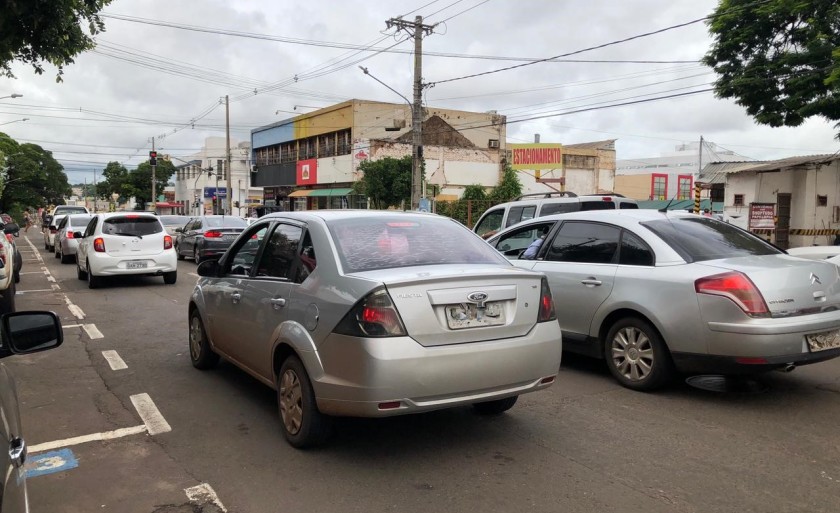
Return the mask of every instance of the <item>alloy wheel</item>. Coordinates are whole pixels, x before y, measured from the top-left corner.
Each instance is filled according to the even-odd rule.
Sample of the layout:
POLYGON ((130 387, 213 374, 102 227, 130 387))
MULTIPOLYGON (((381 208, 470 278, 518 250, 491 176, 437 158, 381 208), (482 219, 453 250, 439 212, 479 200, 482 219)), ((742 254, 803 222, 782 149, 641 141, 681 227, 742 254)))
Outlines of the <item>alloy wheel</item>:
POLYGON ((652 342, 645 332, 633 326, 627 326, 616 332, 611 342, 611 356, 616 370, 629 380, 636 381, 641 381, 649 376, 654 366, 654 351, 652 342))
POLYGON ((193 317, 190 324, 189 341, 191 355, 194 361, 199 359, 201 355, 201 347, 203 340, 203 335, 200 321, 197 317, 193 317))
POLYGON ((291 369, 287 369, 281 378, 279 394, 280 398, 279 402, 281 417, 286 430, 289 434, 294 435, 300 431, 303 419, 301 381, 295 372, 291 369))

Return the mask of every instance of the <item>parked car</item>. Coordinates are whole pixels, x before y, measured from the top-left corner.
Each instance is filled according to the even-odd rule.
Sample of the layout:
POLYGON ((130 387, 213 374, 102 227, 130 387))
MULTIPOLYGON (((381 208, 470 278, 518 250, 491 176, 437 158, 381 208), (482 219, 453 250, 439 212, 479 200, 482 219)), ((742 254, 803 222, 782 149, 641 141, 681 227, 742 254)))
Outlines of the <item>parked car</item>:
POLYGON ((192 218, 191 216, 177 215, 160 215, 159 217, 163 226, 167 233, 175 239, 179 233, 175 230, 184 227, 192 218))
POLYGON ((604 358, 612 374, 624 387, 648 391, 667 383, 674 370, 690 374, 738 374, 784 369, 840 357, 840 275, 834 264, 792 257, 751 233, 727 223, 694 214, 645 210, 625 210, 570 213, 548 216, 521 223, 487 240, 518 266, 547 274, 563 332, 564 349, 604 358), (533 260, 519 258, 526 247, 546 229, 548 235, 533 260))
MULTIPOLYGON (((27 494, 25 462, 27 453, 27 447, 22 428, 15 382, 9 370, 0 363, 0 430, 0 435, 9 448, 0 452, 0 467, 2 467, 3 477, 0 511, 4 513, 21 513, 29 511, 27 494)), ((27 354, 54 348, 60 345, 64 339, 59 318, 52 312, 27 311, 3 315, 1 321, 0 359, 17 354, 27 354)))
POLYGON ((199 278, 188 305, 190 357, 195 368, 208 369, 222 356, 276 390, 284 435, 291 446, 304 447, 325 440, 332 416, 384 417, 472 404, 479 413, 496 414, 510 409, 521 394, 546 388, 554 382, 561 360, 561 334, 545 277, 514 267, 468 229, 450 219, 430 214, 381 211, 325 211, 280 212, 265 216, 242 233, 220 260, 207 260, 198 266, 199 278))
POLYGON ((88 208, 82 205, 58 205, 49 213, 54 217, 58 215, 83 214, 88 214, 90 213, 88 208))
POLYGON ((561 192, 529 194, 521 196, 514 201, 497 205, 484 212, 474 226, 474 231, 485 238, 489 237, 502 229, 523 221, 547 215, 578 211, 626 209, 639 209, 636 200, 619 195, 583 195, 579 196, 569 191, 561 192))
POLYGON ((178 234, 176 243, 178 258, 192 257, 198 263, 209 258, 218 258, 226 251, 237 237, 248 225, 244 219, 236 216, 218 215, 196 216, 185 225, 178 234))
POLYGON ((791 248, 787 249, 788 254, 803 258, 816 260, 831 259, 829 258, 840 256, 840 246, 830 245, 832 246, 810 246, 791 248))
POLYGON ((0 314, 15 312, 16 279, 14 278, 19 275, 19 271, 16 275, 14 268, 15 256, 17 252, 15 246, 7 236, 14 230, 20 230, 16 224, 6 224, 4 227, 4 236, 0 238, 0 314))
POLYGON ((93 215, 83 232, 79 231, 74 232, 73 237, 79 240, 77 251, 77 277, 81 280, 87 279, 89 288, 98 288, 105 277, 123 275, 147 275, 162 276, 165 284, 175 284, 177 279, 177 260, 171 235, 166 234, 158 217, 151 213, 106 213, 93 215))
POLYGON ((77 251, 79 240, 74 237, 74 232, 79 231, 83 231, 92 218, 93 214, 72 214, 63 217, 57 227, 57 231, 55 237, 55 257, 60 259, 61 263, 69 263, 75 258, 77 251))
POLYGON ((61 214, 52 216, 48 225, 43 232, 45 249, 51 252, 55 252, 55 236, 58 230, 58 226, 61 221, 67 214, 61 214))

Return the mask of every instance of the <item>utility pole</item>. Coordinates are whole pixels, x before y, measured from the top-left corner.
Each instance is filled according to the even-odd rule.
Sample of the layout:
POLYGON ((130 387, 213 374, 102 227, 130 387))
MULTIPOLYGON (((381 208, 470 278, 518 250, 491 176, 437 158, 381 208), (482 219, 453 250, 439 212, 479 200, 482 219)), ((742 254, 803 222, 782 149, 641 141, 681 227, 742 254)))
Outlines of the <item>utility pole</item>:
POLYGON ((152 152, 150 155, 150 162, 152 173, 152 208, 153 213, 157 213, 156 208, 156 158, 155 139, 156 138, 152 137, 152 152))
POLYGON ((416 16, 413 23, 396 17, 385 21, 388 28, 395 27, 400 30, 406 30, 409 34, 413 34, 415 49, 413 94, 412 113, 412 168, 411 209, 417 210, 420 202, 422 186, 422 165, 423 161, 422 130, 422 36, 433 33, 434 25, 423 25, 421 16, 416 16))
POLYGON ((225 163, 227 176, 226 193, 226 202, 227 204, 225 213, 232 215, 233 212, 232 207, 232 186, 231 159, 230 136, 229 107, 229 96, 225 95, 226 117, 226 159, 225 163))

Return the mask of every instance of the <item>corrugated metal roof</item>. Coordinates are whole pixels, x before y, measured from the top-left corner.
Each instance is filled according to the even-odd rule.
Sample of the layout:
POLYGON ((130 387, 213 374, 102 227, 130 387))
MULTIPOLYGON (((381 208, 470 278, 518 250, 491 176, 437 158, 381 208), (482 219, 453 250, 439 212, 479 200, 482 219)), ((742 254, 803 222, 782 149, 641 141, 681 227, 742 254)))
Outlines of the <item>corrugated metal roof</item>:
POLYGON ((792 157, 770 161, 734 162, 717 162, 706 165, 698 178, 698 182, 709 183, 723 183, 727 174, 743 172, 747 171, 752 172, 761 172, 774 171, 801 166, 809 164, 826 164, 836 160, 840 160, 840 153, 822 154, 792 157))
POLYGON ((582 143, 570 144, 564 144, 563 147, 565 148, 578 149, 590 149, 615 150, 615 143, 616 139, 608 139, 610 140, 605 140, 582 143))

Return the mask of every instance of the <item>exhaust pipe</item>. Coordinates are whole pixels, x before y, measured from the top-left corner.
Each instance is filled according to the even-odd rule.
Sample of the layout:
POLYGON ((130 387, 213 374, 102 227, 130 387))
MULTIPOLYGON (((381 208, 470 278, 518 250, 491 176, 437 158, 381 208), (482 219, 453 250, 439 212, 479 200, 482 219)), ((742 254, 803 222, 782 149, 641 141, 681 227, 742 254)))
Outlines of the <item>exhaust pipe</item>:
POLYGON ((789 363, 784 365, 784 366, 777 369, 778 371, 786 373, 792 372, 796 367, 796 365, 792 363, 789 363))

